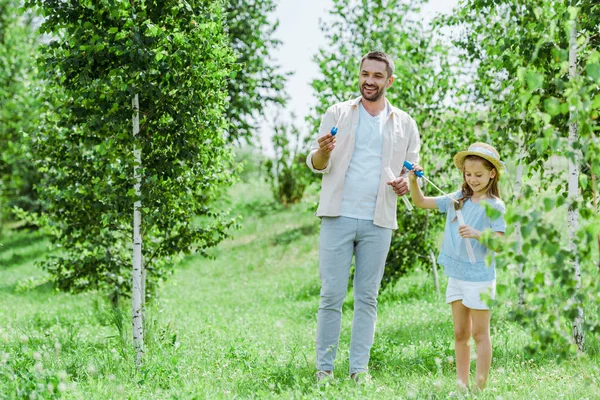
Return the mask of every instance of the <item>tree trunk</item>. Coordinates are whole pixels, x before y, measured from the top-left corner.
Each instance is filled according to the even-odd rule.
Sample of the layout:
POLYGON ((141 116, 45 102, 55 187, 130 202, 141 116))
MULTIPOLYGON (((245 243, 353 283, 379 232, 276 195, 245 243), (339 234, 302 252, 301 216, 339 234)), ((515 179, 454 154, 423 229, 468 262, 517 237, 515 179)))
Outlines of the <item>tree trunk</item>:
POLYGON ((1 192, 0 194, 0 238, 2 238, 3 234, 3 228, 2 209, 3 203, 2 205, 2 201, 1 192))
POLYGON ((436 258, 434 253, 431 249, 430 252, 430 257, 432 264, 432 269, 434 281, 435 289, 438 294, 440 292, 437 265, 436 258))
MULTIPOLYGON (((568 214, 569 245, 573 255, 573 264, 576 283, 576 292, 580 291, 581 283, 581 267, 579 262, 575 240, 576 233, 578 228, 578 211, 574 208, 572 204, 578 197, 579 158, 574 146, 578 139, 578 127, 576 119, 576 111, 570 110, 570 121, 568 141, 568 149, 574 152, 573 156, 569 161, 568 190, 568 194, 570 202, 568 214)), ((577 74, 577 45, 576 22, 572 21, 572 26, 570 31, 569 46, 569 76, 572 80, 577 74)), ((573 337, 580 351, 584 350, 583 349, 585 337, 584 336, 583 326, 584 312, 581 304, 577 305, 577 315, 573 323, 573 337)))
MULTIPOLYGON (((521 192, 523 172, 523 165, 522 161, 523 157, 523 149, 521 148, 519 155, 519 160, 516 172, 515 195, 515 201, 519 200, 521 196, 521 192)), ((517 266, 518 280, 518 303, 521 308, 524 304, 524 267, 522 262, 519 262, 517 266)), ((522 254, 522 237, 520 229, 520 222, 515 225, 515 239, 518 247, 517 250, 519 254, 522 254)))
POLYGON ((141 222, 141 200, 139 200, 141 195, 141 149, 137 142, 139 131, 139 104, 138 95, 136 94, 133 99, 133 108, 134 112, 133 117, 134 153, 134 174, 135 184, 134 188, 137 199, 134 203, 133 230, 133 255, 132 260, 133 264, 132 305, 132 319, 134 347, 136 351, 136 366, 141 366, 143 361, 144 349, 143 310, 143 281, 141 222))
MULTIPOLYGON (((591 172, 592 180, 592 191, 593 199, 594 211, 597 215, 598 211, 598 199, 597 184, 597 180, 596 175, 592 172, 591 172)), ((598 240, 599 259, 597 265, 597 266, 600 271, 600 235, 598 235, 597 242, 598 240)), ((591 166, 590 165, 590 170, 591 170, 591 166)))

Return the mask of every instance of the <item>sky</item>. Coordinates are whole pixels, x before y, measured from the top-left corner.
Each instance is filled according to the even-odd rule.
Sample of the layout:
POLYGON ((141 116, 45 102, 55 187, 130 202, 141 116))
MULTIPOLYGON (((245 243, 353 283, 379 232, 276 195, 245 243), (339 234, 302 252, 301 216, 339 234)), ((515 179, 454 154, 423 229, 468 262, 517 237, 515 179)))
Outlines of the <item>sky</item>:
MULTIPOLYGON (((282 42, 281 46, 272 53, 282 71, 293 71, 294 75, 288 78, 285 91, 290 97, 284 115, 289 115, 293 112, 297 115, 296 122, 305 129, 304 117, 309 114, 310 108, 315 102, 310 84, 311 80, 319 76, 319 70, 317 64, 312 61, 313 56, 325 45, 325 40, 319 26, 320 17, 326 20, 328 14, 327 10, 333 5, 333 0, 278 0, 278 5, 273 17, 279 20, 279 27, 273 36, 282 42)), ((428 20, 437 13, 449 13, 459 0, 431 0, 422 9, 423 19, 428 20)), ((272 128, 270 121, 264 121, 261 125, 260 140, 265 154, 272 154, 272 145, 270 144, 272 128)))

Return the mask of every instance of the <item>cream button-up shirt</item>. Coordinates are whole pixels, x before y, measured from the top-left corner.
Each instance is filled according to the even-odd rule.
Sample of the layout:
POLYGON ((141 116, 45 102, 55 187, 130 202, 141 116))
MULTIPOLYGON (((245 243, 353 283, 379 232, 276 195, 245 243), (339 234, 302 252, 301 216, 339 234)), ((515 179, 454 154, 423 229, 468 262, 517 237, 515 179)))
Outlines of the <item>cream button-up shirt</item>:
MULTIPOLYGON (((326 135, 339 120, 336 138, 336 147, 332 152, 327 166, 321 170, 315 169, 312 163, 312 157, 320 147, 316 139, 306 160, 307 164, 312 171, 323 174, 322 185, 319 204, 316 215, 320 217, 324 216, 333 217, 340 216, 345 176, 354 151, 355 143, 355 133, 358 125, 359 111, 358 105, 362 97, 331 106, 324 115, 319 130, 318 137, 326 135)), ((390 180, 384 170, 388 166, 396 176, 400 175, 405 160, 415 163, 419 163, 420 137, 416 123, 408 114, 388 103, 390 112, 384 126, 381 173, 373 223, 384 228, 398 229, 396 210, 397 196, 391 187, 386 184, 390 180)))

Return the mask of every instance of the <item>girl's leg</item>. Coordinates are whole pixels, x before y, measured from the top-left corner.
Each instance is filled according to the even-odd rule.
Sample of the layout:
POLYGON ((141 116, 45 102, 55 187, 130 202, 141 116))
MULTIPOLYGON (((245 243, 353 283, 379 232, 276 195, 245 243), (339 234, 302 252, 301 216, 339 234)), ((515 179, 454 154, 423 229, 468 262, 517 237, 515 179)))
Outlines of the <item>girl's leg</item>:
POLYGON ((468 388, 470 365, 470 349, 469 342, 471 335, 471 310, 463 305, 461 300, 458 300, 451 303, 454 325, 455 348, 457 376, 458 385, 462 388, 468 388))
POLYGON ((472 326, 473 326, 472 331, 476 346, 477 359, 476 360, 476 383, 479 389, 483 389, 486 387, 492 356, 492 349, 490 337, 490 316, 491 314, 489 310, 471 310, 472 326))

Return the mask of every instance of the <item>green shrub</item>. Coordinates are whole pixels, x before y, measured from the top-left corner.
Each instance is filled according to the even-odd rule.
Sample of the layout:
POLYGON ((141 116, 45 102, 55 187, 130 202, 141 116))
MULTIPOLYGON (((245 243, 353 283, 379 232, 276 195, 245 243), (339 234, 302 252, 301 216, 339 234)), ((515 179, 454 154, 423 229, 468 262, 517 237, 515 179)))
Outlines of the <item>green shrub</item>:
POLYGON ((289 124, 277 122, 275 126, 275 131, 272 140, 275 154, 274 159, 268 159, 264 164, 267 171, 267 179, 271 186, 272 192, 275 200, 284 205, 294 204, 300 201, 304 194, 305 189, 312 180, 312 173, 305 164, 307 153, 306 149, 307 138, 303 139, 300 130, 292 123, 289 124))
POLYGON ((399 278, 415 268, 417 264, 430 265, 430 252, 432 251, 437 256, 439 247, 438 238, 439 233, 443 230, 444 219, 444 215, 440 213, 433 213, 423 209, 414 208, 411 212, 407 211, 403 203, 399 201, 398 218, 398 228, 393 234, 391 246, 386 262, 384 274, 381 285, 383 291, 388 285, 392 286, 399 278))

